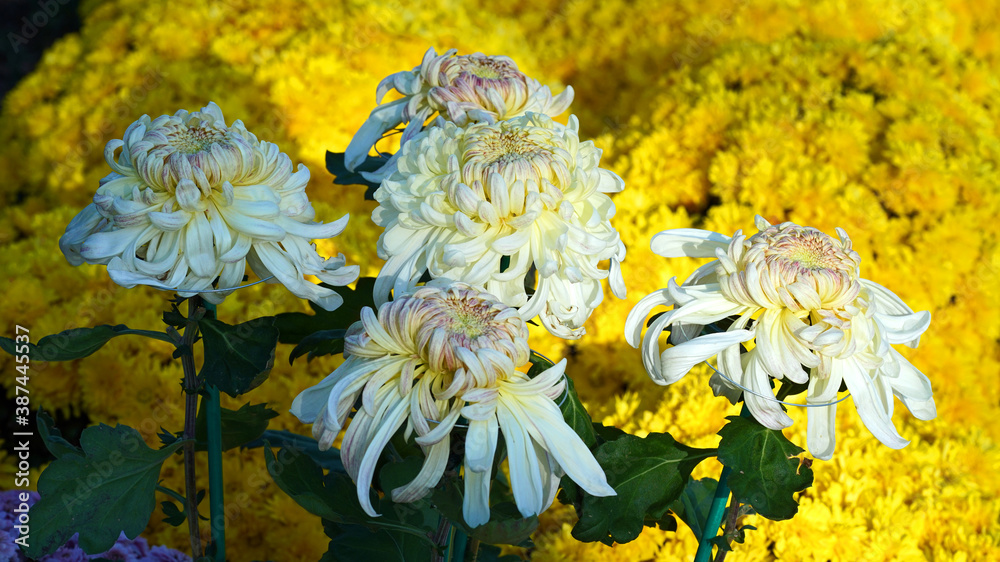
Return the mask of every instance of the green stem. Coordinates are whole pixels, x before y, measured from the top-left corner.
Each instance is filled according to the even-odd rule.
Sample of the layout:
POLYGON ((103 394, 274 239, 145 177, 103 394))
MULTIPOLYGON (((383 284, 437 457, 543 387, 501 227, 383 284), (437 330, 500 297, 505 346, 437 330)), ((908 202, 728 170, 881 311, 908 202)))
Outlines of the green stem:
POLYGON ((184 444, 183 449, 186 508, 192 556, 195 561, 203 555, 197 504, 197 484, 195 464, 195 430, 197 413, 198 385, 193 352, 193 345, 197 337, 198 329, 198 308, 201 299, 196 296, 189 299, 188 310, 188 319, 184 331, 181 360, 184 374, 185 404, 184 444))
POLYGON ((215 561, 220 562, 226 561, 225 542, 225 525, 224 492, 222 458, 221 411, 219 390, 213 385, 207 385, 207 405, 206 414, 208 443, 207 444, 210 483, 209 488, 210 512, 212 539, 215 546, 215 561))
POLYGON ((157 485, 155 489, 160 492, 172 497, 177 500, 184 504, 186 503, 186 498, 178 492, 160 485, 157 485))
POLYGON ((138 335, 162 341, 176 345, 177 342, 166 333, 147 330, 133 329, 127 329, 120 332, 121 334, 134 335, 138 335))
POLYGON ((731 469, 724 465, 712 502, 695 557, 695 562, 707 562, 711 559, 712 547, 711 540, 717 535, 723 518, 730 489, 727 483, 727 479, 731 469))
MULTIPOLYGON (((209 494, 212 541, 215 546, 215 561, 220 562, 226 561, 225 532, 226 520, 224 494, 224 475, 222 459, 221 404, 219 390, 213 385, 206 385, 207 396, 205 401, 206 405, 207 447, 209 471, 209 494)), ((209 303, 204 303, 207 318, 216 318, 216 305, 209 303)))
POLYGON ((465 553, 468 539, 468 535, 461 529, 455 526, 455 534, 454 547, 450 557, 457 562, 464 562, 465 558, 465 553))
MULTIPOLYGON (((707 562, 711 559, 712 547, 711 540, 717 535, 725 513, 727 500, 730 495, 730 490, 727 480, 731 470, 728 466, 724 466, 719 479, 703 532, 695 557, 695 562, 707 562)), ((739 416, 746 418, 751 416, 745 400, 739 416)))

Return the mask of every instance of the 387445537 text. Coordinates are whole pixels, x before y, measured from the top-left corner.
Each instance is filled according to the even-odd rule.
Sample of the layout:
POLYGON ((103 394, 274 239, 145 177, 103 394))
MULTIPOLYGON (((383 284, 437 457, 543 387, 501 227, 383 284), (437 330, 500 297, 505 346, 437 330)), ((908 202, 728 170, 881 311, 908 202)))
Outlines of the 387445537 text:
MULTIPOLYGON (((15 357, 16 363, 14 408, 15 422, 27 430, 13 432, 13 441, 17 444, 14 448, 18 464, 14 482, 14 488, 28 488, 30 484, 30 441, 20 439, 32 436, 30 417, 30 401, 28 385, 30 379, 29 370, 29 356, 30 342, 29 329, 16 324, 15 331, 15 357)), ((15 518, 14 528, 17 532, 15 543, 27 548, 30 531, 29 524, 29 492, 25 490, 18 494, 18 504, 13 510, 15 518)))

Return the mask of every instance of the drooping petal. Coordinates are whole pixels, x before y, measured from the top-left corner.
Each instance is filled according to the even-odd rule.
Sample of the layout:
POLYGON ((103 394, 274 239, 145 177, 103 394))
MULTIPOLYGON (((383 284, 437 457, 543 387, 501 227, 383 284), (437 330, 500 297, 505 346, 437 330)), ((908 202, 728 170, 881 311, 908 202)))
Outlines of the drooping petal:
POLYGON ((695 365, 734 345, 751 340, 754 336, 752 332, 747 330, 737 330, 704 335, 667 349, 660 354, 660 377, 653 380, 658 384, 665 385, 674 383, 681 379, 695 365))
POLYGON ((906 446, 909 442, 901 437, 894 426, 890 418, 890 413, 884 403, 882 395, 869 371, 861 366, 853 358, 844 360, 833 360, 833 368, 835 373, 840 373, 850 392, 858 412, 865 426, 880 441, 884 444, 895 449, 900 449, 906 446))
POLYGON ((652 251, 658 255, 668 258, 683 257, 714 257, 716 249, 726 249, 731 241, 730 237, 715 232, 696 229, 682 228, 663 231, 657 234, 652 238, 650 246, 652 251))

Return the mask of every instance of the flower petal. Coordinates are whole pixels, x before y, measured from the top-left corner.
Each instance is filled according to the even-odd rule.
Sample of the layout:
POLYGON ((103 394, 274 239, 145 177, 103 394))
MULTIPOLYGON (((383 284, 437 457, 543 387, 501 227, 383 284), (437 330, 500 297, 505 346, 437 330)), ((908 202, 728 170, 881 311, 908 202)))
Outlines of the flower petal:
POLYGON ((716 248, 725 250, 729 245, 731 238, 722 234, 705 230, 685 228, 662 231, 651 239, 651 250, 658 255, 668 258, 681 257, 703 258, 714 257, 716 248))
POLYGON ((659 384, 663 385, 675 383, 682 378, 695 365, 734 345, 751 340, 754 336, 750 330, 737 330, 704 335, 667 349, 660 356, 660 378, 653 381, 659 384))
MULTIPOLYGON (((863 367, 853 358, 846 359, 833 359, 832 366, 834 373, 840 373, 850 392, 855 403, 856 408, 864 424, 875 437, 884 444, 895 449, 900 449, 910 443, 899 435, 890 418, 890 413, 884 401, 883 394, 876 384, 868 370, 863 367)), ((893 398, 889 397, 890 403, 893 398)))

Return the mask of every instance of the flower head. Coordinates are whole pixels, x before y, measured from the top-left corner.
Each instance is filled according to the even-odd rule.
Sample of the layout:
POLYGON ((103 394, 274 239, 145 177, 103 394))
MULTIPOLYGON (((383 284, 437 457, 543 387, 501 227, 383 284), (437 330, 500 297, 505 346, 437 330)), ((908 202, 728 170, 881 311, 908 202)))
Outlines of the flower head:
POLYGON ((509 306, 518 307, 525 321, 537 316, 551 333, 564 338, 578 338, 584 333, 583 324, 604 298, 600 280, 608 277, 613 294, 624 299, 625 288, 619 267, 626 250, 610 221, 616 209, 607 194, 620 191, 624 184, 617 175, 598 166, 601 152, 591 141, 579 142, 575 117, 566 127, 541 114, 531 114, 494 124, 478 123, 462 128, 450 123, 428 129, 406 145, 374 197, 380 204, 372 219, 385 229, 378 242, 378 255, 387 261, 375 282, 376 303, 385 302, 393 289, 398 294, 413 290, 426 271, 438 282, 453 280, 483 286, 509 306), (534 270, 539 277, 532 295, 525 287, 534 283, 534 270), (610 260, 609 270, 598 267, 602 260, 610 260))
POLYGON ((405 424, 404 437, 413 435, 426 454, 425 463, 414 481, 392 491, 393 502, 412 502, 425 496, 441 480, 451 452, 451 435, 460 416, 467 418, 464 468, 466 521, 474 527, 489 521, 489 488, 498 432, 502 430, 507 447, 512 487, 516 502, 524 517, 540 513, 551 504, 563 471, 594 496, 614 495, 602 470, 581 439, 567 425, 554 401, 564 391, 564 360, 531 380, 517 368, 529 362, 528 328, 516 311, 489 294, 458 282, 446 288, 425 287, 381 306, 377 313, 363 308, 361 320, 349 328, 344 347, 345 362, 323 381, 296 397, 291 410, 303 423, 313 423, 313 432, 322 450, 331 446, 360 397, 360 403, 343 437, 341 456, 346 470, 357 483, 358 497, 367 514, 377 516, 368 495, 376 463, 391 436, 405 424))
MULTIPOLYGON (((748 238, 738 231, 732 238, 713 232, 690 229, 667 230, 653 237, 652 250, 663 257, 717 257, 698 269, 679 287, 672 279, 668 287, 643 298, 626 320, 626 338, 637 348, 645 317, 658 305, 675 307, 653 321, 642 340, 643 362, 652 379, 661 384, 675 383, 695 364, 718 354, 719 370, 748 391, 743 396, 754 418, 773 430, 790 426, 792 421, 777 401, 760 395, 771 392, 769 377, 808 384, 807 404, 819 407, 809 407, 807 435, 809 450, 816 458, 831 459, 834 447, 834 405, 819 406, 834 402, 842 381, 846 385, 867 428, 886 445, 899 449, 907 444, 890 422, 895 394, 918 419, 932 419, 936 414, 929 380, 890 345, 903 343, 914 348, 931 320, 928 312, 916 313, 888 289, 860 277, 860 258, 845 231, 838 229, 838 240, 814 229, 787 222, 773 226, 759 216, 755 219, 759 232, 748 238), (731 317, 735 318, 726 331, 701 335, 703 326, 731 317), (660 353, 658 339, 660 332, 670 327, 673 346, 660 353), (740 356, 741 343, 753 341, 754 347, 740 356)), ((715 391, 735 401, 741 391, 718 374, 710 381, 715 391)))
MULTIPOLYGON (((205 291, 234 288, 242 281, 247 263, 260 278, 273 277, 297 295, 332 310, 342 302, 335 292, 308 282, 303 277, 313 274, 328 284, 343 286, 357 278, 358 266, 345 267, 344 256, 322 260, 309 240, 330 238, 343 231, 349 216, 328 224, 314 222, 315 212, 305 192, 310 173, 302 164, 293 172, 291 160, 272 143, 260 141, 238 120, 228 127, 218 106, 212 103, 198 112, 181 111, 151 119, 145 115, 128 128, 122 140, 110 140, 105 149, 105 159, 114 172, 103 178, 92 203, 71 221, 59 243, 70 264, 106 264, 113 281, 126 287, 145 284, 190 295, 205 291)), ((229 292, 203 292, 205 300, 218 304, 229 292)))
MULTIPOLYGON (((571 87, 554 97, 549 88, 521 72, 513 60, 504 56, 487 56, 480 53, 456 56, 457 50, 452 49, 439 56, 432 47, 425 53, 422 63, 411 71, 402 71, 388 76, 378 85, 376 101, 379 105, 359 130, 345 151, 345 164, 351 171, 363 162, 369 150, 387 131, 408 122, 400 142, 402 147, 419 132, 427 119, 437 114, 461 127, 472 122, 492 123, 532 112, 555 116, 565 111, 572 101, 573 91, 571 87), (381 105, 381 100, 392 89, 404 96, 400 99, 381 105)), ((383 174, 365 172, 365 176, 373 181, 382 179, 383 174)))

